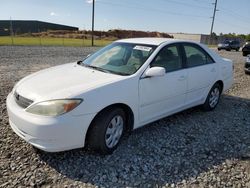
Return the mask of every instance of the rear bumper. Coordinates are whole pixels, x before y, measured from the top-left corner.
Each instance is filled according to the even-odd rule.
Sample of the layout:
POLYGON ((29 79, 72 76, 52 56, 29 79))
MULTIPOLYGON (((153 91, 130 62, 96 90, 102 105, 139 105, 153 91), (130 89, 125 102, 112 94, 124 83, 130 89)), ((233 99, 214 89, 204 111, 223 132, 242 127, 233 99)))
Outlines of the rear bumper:
POLYGON ((230 77, 224 80, 223 83, 224 84, 223 91, 224 92, 231 88, 233 84, 233 77, 234 76, 230 77))
POLYGON ((227 50, 231 49, 229 46, 227 47, 219 47, 216 49, 221 50, 227 50))
POLYGON ((9 122, 11 127, 16 134, 29 143, 38 148, 45 151, 51 152, 55 152, 73 149, 75 148, 84 147, 85 141, 85 136, 88 128, 95 114, 91 114, 78 116, 74 116, 69 113, 56 117, 47 117, 35 115, 27 112, 22 108, 17 105, 15 101, 12 93, 10 93, 7 98, 7 109, 9 117, 9 122))

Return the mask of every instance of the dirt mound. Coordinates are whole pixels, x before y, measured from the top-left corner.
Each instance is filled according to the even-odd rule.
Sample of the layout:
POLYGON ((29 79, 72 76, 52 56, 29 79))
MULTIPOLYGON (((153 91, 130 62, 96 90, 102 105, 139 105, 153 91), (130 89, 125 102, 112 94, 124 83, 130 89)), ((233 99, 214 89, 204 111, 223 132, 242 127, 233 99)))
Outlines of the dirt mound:
MULTIPOLYGON (((112 40, 124 38, 128 38, 145 37, 157 37, 172 38, 174 37, 166 33, 161 32, 157 32, 155 31, 153 32, 145 31, 127 30, 113 29, 115 30, 101 31, 94 31, 94 37, 97 39, 108 39, 112 40)), ((23 35, 20 36, 26 36, 41 37, 70 38, 83 39, 83 38, 87 39, 92 37, 91 36, 92 32, 89 30, 71 31, 63 30, 50 30, 46 32, 21 34, 23 35)))

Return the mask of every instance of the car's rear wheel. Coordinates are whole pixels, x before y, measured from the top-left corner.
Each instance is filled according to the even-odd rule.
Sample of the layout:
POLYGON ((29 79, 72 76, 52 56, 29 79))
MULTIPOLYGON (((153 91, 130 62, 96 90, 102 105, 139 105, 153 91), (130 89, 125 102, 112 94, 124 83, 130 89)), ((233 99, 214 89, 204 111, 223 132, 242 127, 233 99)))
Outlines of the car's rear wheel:
POLYGON ((205 102, 202 106, 205 111, 210 111, 216 108, 216 107, 219 102, 222 90, 222 89, 219 83, 218 83, 214 84, 214 85, 209 92, 205 102))
POLYGON ((113 152, 117 147, 123 135, 124 131, 126 127, 126 116, 124 112, 121 108, 116 108, 112 109, 109 109, 104 111, 97 115, 97 116, 92 123, 88 134, 88 144, 90 148, 91 149, 103 154, 109 154, 113 152))
POLYGON ((247 56, 248 53, 244 51, 242 53, 243 56, 247 56))

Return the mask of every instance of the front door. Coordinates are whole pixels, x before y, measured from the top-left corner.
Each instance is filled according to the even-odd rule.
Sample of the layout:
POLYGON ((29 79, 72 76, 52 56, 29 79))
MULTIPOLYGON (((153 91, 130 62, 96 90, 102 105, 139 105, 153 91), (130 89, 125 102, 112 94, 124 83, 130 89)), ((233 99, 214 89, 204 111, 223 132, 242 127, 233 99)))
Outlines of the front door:
POLYGON ((161 50, 151 63, 150 67, 158 66, 156 67, 164 67, 166 71, 165 75, 161 77, 157 77, 141 78, 139 81, 139 110, 140 126, 153 121, 177 111, 185 104, 186 93, 187 87, 187 70, 183 69, 183 65, 179 45, 168 45, 161 50))

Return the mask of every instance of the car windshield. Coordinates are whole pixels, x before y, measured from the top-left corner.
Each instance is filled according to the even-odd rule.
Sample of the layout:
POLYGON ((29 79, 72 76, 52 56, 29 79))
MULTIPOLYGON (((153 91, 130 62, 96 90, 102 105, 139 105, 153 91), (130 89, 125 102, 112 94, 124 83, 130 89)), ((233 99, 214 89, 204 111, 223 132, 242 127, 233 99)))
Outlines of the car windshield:
POLYGON ((100 71, 112 73, 122 75, 130 75, 135 73, 145 62, 155 49, 158 46, 140 44, 128 43, 120 43, 116 42, 109 45, 103 48, 87 58, 82 62, 82 65, 91 68, 96 69, 100 71))

